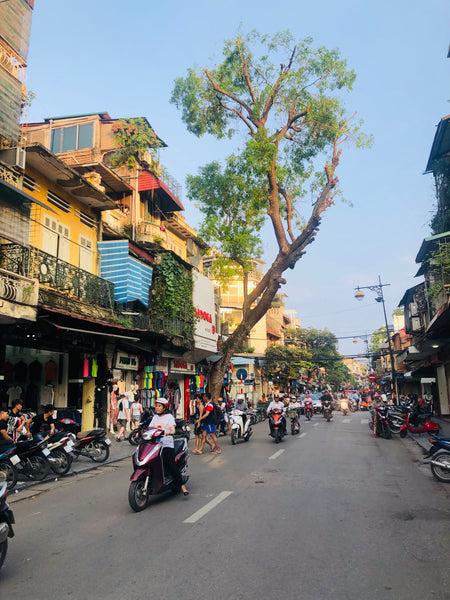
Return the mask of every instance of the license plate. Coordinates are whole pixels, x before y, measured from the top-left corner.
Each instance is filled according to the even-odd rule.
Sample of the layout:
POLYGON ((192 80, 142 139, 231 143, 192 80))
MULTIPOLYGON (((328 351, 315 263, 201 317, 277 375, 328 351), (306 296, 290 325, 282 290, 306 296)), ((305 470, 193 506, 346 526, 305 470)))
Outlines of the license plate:
POLYGON ((50 450, 47 449, 49 448, 44 448, 42 451, 45 456, 49 456, 50 454, 50 450))
POLYGON ((12 455, 10 458, 10 462, 14 465, 20 463, 20 458, 16 455, 12 455))
POLYGON ((109 438, 104 438, 106 439, 104 440, 107 445, 111 445, 111 440, 107 439, 109 438))

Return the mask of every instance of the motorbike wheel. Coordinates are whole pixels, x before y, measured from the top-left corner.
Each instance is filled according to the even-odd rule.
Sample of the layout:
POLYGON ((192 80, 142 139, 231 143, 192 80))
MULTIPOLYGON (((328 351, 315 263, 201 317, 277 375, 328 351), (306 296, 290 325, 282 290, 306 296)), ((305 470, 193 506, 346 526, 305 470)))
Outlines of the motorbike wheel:
POLYGON ((232 430, 231 433, 231 441, 232 445, 236 445, 238 437, 238 434, 236 430, 232 430))
POLYGON ((394 434, 399 434, 401 430, 401 425, 395 422, 396 421, 391 421, 390 426, 391 432, 394 434))
POLYGON ((128 438, 129 443, 133 446, 138 446, 141 440, 140 433, 140 429, 133 429, 128 438))
POLYGON ((100 463, 104 462, 108 459, 110 452, 109 447, 104 441, 100 440, 96 440, 87 445, 86 448, 89 458, 95 462, 99 462, 100 463))
POLYGON ((8 545, 8 541, 7 539, 1 544, 0 545, 0 570, 2 566, 6 557, 8 545))
POLYGON ((406 438, 407 434, 407 430, 405 428, 404 430, 400 430, 400 432, 399 433, 401 438, 406 438))
POLYGON ((433 455, 432 460, 441 463, 443 467, 430 463, 431 470, 433 475, 438 481, 446 483, 450 483, 450 453, 446 452, 444 452, 433 455))
POLYGON ((276 430, 275 433, 275 443, 278 444, 281 440, 282 436, 280 430, 276 430))
POLYGON ((51 455, 55 462, 50 462, 50 465, 53 472, 59 475, 64 475, 70 470, 72 461, 72 457, 62 449, 57 449, 52 451, 51 455))
POLYGON ((135 512, 139 512, 145 509, 148 503, 148 492, 144 493, 145 479, 140 479, 140 480, 131 482, 129 489, 128 498, 130 506, 135 512))
POLYGON ((383 437, 386 439, 391 439, 392 437, 391 429, 388 423, 385 423, 383 426, 383 437))
POLYGON ((42 481, 49 474, 50 470, 50 463, 44 456, 36 455, 28 458, 26 463, 24 472, 27 477, 32 480, 38 481, 42 481))
POLYGON ((295 423, 293 421, 291 424, 291 435, 295 435, 296 431, 295 423))
POLYGON ((7 490, 9 491, 13 489, 17 483, 18 477, 17 472, 13 465, 6 461, 0 461, 0 482, 6 482, 7 486, 7 490))

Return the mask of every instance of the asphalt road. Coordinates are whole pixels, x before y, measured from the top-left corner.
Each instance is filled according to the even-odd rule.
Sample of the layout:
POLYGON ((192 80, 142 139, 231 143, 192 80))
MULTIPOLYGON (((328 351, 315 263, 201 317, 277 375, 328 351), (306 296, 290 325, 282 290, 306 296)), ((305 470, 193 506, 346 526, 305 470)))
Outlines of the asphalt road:
POLYGON ((433 480, 429 468, 420 464, 421 452, 410 439, 382 440, 371 437, 364 412, 344 417, 338 413, 330 424, 317 415, 311 422, 302 421, 301 436, 289 436, 277 446, 268 435, 267 422, 256 425, 250 443, 231 446, 229 438, 220 438, 223 455, 190 456, 190 497, 174 496, 155 502, 142 513, 134 514, 128 506, 127 496, 130 459, 48 485, 45 492, 12 504, 16 518, 16 537, 11 540, 8 555, 0 576, 1 598, 30 597, 37 599, 136 599, 149 598, 197 600, 209 599, 366 600, 448 600, 450 596, 450 570, 447 563, 450 546, 450 487, 433 480))

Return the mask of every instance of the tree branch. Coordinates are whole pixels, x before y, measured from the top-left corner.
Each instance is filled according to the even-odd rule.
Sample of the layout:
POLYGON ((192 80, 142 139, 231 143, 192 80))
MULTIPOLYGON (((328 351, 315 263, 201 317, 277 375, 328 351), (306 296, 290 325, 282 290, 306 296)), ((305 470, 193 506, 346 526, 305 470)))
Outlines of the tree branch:
POLYGON ((287 67, 282 64, 280 68, 280 73, 265 104, 262 115, 261 119, 261 123, 265 125, 270 111, 273 105, 275 97, 279 90, 283 81, 288 74, 292 66, 295 57, 296 51, 296 45, 293 50, 287 67))
MULTIPOLYGON (((204 71, 214 90, 218 93, 233 100, 237 104, 247 111, 248 115, 248 119, 257 127, 257 123, 253 120, 251 108, 242 100, 233 94, 221 88, 219 85, 211 75, 207 69, 204 71)), ((219 99, 223 107, 238 115, 245 123, 249 127, 248 120, 237 110, 222 104, 221 100, 219 99)))
POLYGON ((254 104, 256 101, 253 90, 248 73, 248 64, 246 60, 243 65, 244 70, 244 74, 249 91, 253 102, 254 104))
POLYGON ((292 242, 296 239, 292 230, 292 203, 288 193, 283 187, 278 187, 280 192, 286 201, 287 213, 286 217, 287 229, 292 242))

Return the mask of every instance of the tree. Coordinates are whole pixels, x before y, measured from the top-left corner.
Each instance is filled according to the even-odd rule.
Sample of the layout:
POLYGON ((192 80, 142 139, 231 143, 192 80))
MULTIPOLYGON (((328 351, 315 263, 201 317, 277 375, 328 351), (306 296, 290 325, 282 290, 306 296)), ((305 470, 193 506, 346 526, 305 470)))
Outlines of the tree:
POLYGON ((212 394, 219 393, 225 371, 235 350, 267 311, 280 286, 286 283, 283 274, 288 268, 293 269, 307 247, 315 238, 324 211, 331 206, 340 192, 336 172, 344 143, 351 142, 359 146, 368 142, 353 119, 347 116, 340 95, 351 89, 356 76, 337 51, 313 47, 312 38, 307 38, 296 43, 289 31, 271 37, 253 32, 245 36, 241 34, 224 44, 222 62, 211 69, 189 69, 186 77, 176 79, 171 101, 180 109, 188 130, 198 136, 208 133, 219 139, 238 137, 241 147, 227 158, 223 168, 217 161, 200 168, 198 175, 187 178, 187 195, 197 202, 204 216, 200 234, 236 267, 244 281, 244 298, 241 323, 220 346, 222 357, 214 366, 211 376, 212 394), (249 291, 247 282, 253 259, 262 255, 262 229, 267 222, 271 226, 276 246, 276 256, 256 287, 249 291), (310 209, 303 215, 299 205, 302 200, 305 207, 308 188, 312 196, 310 209), (242 129, 248 134, 242 138, 242 129))
POLYGON ((263 368, 266 379, 275 379, 286 386, 290 379, 298 379, 300 373, 306 369, 311 368, 310 357, 310 353, 305 349, 300 347, 292 346, 271 345, 266 349, 264 366, 263 368))
POLYGON ((339 353, 337 349, 338 345, 338 341, 335 335, 327 330, 318 330, 314 328, 303 328, 289 331, 289 343, 298 344, 307 350, 310 356, 310 361, 313 369, 321 368, 325 368, 327 374, 325 380, 337 390, 343 382, 349 381, 351 376, 348 368, 343 362, 343 358, 339 353))

